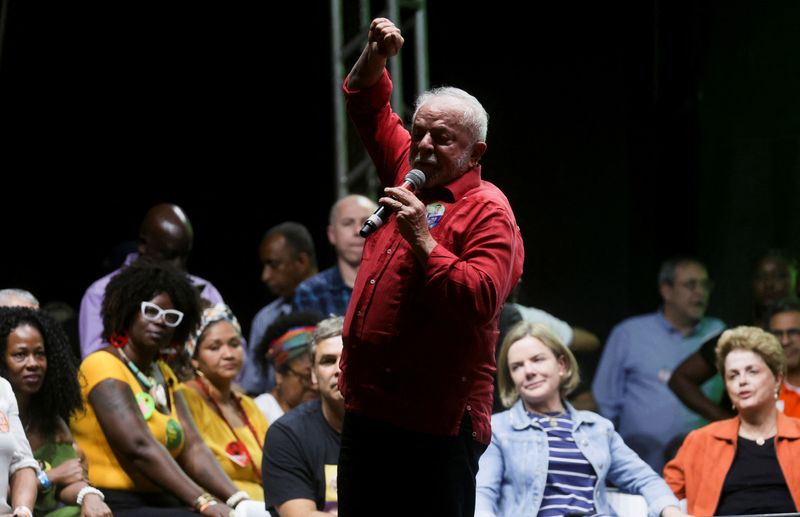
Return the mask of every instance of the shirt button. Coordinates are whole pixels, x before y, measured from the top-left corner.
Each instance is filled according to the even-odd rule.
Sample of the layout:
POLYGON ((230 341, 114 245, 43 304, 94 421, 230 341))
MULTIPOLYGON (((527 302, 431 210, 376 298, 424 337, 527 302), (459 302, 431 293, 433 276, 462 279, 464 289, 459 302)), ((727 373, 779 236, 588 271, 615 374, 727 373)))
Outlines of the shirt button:
POLYGON ((462 382, 466 382, 466 380, 467 380, 465 376, 462 376, 461 380, 462 382))
POLYGON ((391 248, 388 248, 386 251, 387 254, 391 254, 392 250, 391 248))
POLYGON ((477 435, 477 432, 474 432, 473 430, 472 435, 474 437, 478 436, 477 435))
POLYGON ((372 286, 373 285, 375 284, 375 280, 374 279, 370 279, 369 282, 372 286))
POLYGON ((357 316, 361 316, 362 312, 359 310, 357 310, 356 314, 357 316))
POLYGON ((603 463, 601 463, 597 466, 601 469, 604 467, 603 463))
POLYGON ((471 411, 472 407, 471 409, 471 405, 467 405, 466 408, 467 411, 471 411))
POLYGON ((588 446, 588 441, 586 440, 584 440, 580 443, 584 446, 588 446))

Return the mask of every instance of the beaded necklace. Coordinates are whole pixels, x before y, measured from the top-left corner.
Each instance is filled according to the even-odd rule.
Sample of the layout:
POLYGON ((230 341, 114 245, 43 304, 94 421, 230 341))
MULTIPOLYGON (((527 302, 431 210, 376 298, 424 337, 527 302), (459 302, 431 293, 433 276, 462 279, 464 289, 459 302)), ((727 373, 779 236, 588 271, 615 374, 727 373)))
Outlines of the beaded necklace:
POLYGON ((117 348, 118 351, 126 363, 128 367, 134 374, 140 383, 146 388, 157 404, 165 408, 169 407, 166 393, 162 384, 158 382, 153 376, 146 376, 124 352, 122 348, 117 348))
MULTIPOLYGON (((208 399, 215 410, 230 430, 241 447, 254 473, 260 481, 261 479, 261 470, 254 463, 251 455, 244 443, 239 437, 234 428, 225 416, 221 408, 212 395, 206 383, 207 382, 202 375, 197 376, 197 382, 206 398, 208 399)), ((257 445, 263 450, 263 445, 259 439, 258 434, 235 393, 231 392, 231 397, 240 416, 254 437, 257 445)))

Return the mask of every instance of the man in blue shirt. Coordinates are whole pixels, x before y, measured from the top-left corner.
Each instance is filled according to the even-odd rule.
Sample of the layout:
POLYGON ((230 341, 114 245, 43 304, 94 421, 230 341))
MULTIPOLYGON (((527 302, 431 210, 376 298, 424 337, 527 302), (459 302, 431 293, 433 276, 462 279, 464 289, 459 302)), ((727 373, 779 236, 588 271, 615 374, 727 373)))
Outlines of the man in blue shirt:
POLYGON ((377 204, 362 195, 349 195, 337 201, 332 207, 327 232, 328 239, 335 249, 337 260, 335 265, 304 281, 296 288, 293 302, 294 310, 313 310, 326 317, 332 315, 341 316, 345 315, 363 253, 364 241, 359 232, 367 218, 376 210, 377 204))
POLYGON ((243 390, 249 394, 256 395, 269 391, 275 384, 274 371, 262 372, 254 354, 267 329, 279 316, 292 312, 292 302, 297 286, 304 280, 317 273, 317 266, 315 250, 311 234, 304 225, 294 222, 284 222, 269 229, 263 238, 259 248, 259 257, 263 265, 261 279, 276 299, 261 309, 253 319, 247 353, 247 359, 244 364, 239 383, 243 390))
MULTIPOLYGON (((600 413, 612 421, 627 444, 643 458, 657 472, 661 472, 665 462, 664 453, 670 442, 704 423, 702 419, 683 405, 667 386, 672 370, 710 337, 722 331, 724 323, 718 319, 704 317, 712 285, 705 266, 695 258, 679 257, 663 262, 659 274, 659 289, 663 302, 661 309, 654 313, 633 317, 622 322, 613 329, 605 346, 593 383, 593 391, 600 413)), ((714 389, 713 380, 704 387, 708 390, 714 389)))

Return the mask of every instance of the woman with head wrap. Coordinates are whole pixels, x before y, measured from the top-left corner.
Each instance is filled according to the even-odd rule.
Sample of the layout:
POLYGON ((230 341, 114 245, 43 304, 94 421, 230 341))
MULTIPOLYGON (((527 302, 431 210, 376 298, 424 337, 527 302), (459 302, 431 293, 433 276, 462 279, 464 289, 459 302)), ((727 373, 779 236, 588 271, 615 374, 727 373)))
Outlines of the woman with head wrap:
POLYGON ((251 398, 233 389, 233 381, 241 370, 244 358, 241 328, 236 318, 226 305, 218 304, 204 310, 200 325, 187 341, 187 351, 190 355, 197 375, 194 379, 187 381, 180 389, 184 396, 200 433, 220 464, 239 489, 236 496, 238 500, 250 499, 263 502, 263 492, 260 467, 262 458, 263 441, 268 425, 267 421, 251 398))
POLYGON ((321 318, 317 312, 301 311, 279 317, 268 329, 257 350, 257 356, 264 362, 262 370, 266 372, 266 363, 271 361, 276 373, 276 384, 270 393, 264 393, 255 398, 256 404, 271 423, 291 409, 306 401, 316 398, 318 394, 311 381, 311 361, 309 355, 309 348, 315 327, 321 318))

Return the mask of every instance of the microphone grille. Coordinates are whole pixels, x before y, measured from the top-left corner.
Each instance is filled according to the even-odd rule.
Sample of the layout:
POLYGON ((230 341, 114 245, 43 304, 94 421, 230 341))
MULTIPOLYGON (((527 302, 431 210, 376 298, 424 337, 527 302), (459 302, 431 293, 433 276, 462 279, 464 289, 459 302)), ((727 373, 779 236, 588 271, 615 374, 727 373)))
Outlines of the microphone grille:
POLYGON ((417 169, 412 169, 406 174, 405 181, 413 184, 416 189, 420 189, 424 184, 426 180, 426 176, 421 170, 417 169))

